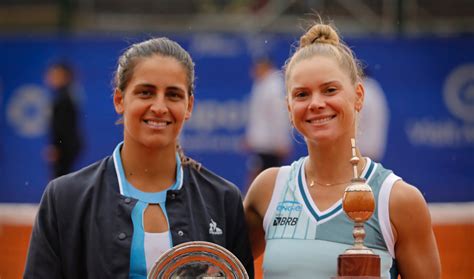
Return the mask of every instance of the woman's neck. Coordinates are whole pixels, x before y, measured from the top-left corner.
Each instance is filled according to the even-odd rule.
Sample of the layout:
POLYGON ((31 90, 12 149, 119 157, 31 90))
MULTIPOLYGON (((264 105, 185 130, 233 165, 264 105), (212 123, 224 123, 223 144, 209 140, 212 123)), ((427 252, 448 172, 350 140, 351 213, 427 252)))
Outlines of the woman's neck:
MULTIPOLYGON (((350 160, 352 156, 351 144, 350 140, 343 140, 332 142, 326 145, 308 144, 309 160, 306 165, 305 170, 307 175, 313 180, 322 185, 327 185, 344 182, 349 182, 353 177, 353 168, 350 160)), ((358 172, 360 175, 365 165, 365 160, 362 159, 358 149, 356 149, 357 156, 361 159, 358 164, 358 172)))
POLYGON ((127 180, 136 188, 142 191, 149 192, 157 192, 166 189, 174 183, 176 176, 176 149, 174 145, 169 148, 155 149, 149 148, 129 142, 124 142, 121 152, 122 163, 127 180))

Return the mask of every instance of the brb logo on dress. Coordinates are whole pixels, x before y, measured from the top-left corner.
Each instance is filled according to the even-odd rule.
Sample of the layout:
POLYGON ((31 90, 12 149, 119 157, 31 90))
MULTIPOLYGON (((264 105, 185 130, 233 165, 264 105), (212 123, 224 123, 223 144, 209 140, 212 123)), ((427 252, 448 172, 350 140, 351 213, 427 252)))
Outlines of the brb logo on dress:
POLYGON ((281 215, 287 214, 289 215, 293 212, 299 212, 302 210, 302 206, 299 202, 293 201, 283 201, 279 203, 278 204, 276 209, 277 211, 279 216, 275 217, 273 221, 273 226, 295 226, 297 223, 299 218, 297 217, 282 217, 281 215))
POLYGON ((299 218, 297 217, 275 217, 274 221, 273 222, 273 226, 295 226, 297 223, 299 218))

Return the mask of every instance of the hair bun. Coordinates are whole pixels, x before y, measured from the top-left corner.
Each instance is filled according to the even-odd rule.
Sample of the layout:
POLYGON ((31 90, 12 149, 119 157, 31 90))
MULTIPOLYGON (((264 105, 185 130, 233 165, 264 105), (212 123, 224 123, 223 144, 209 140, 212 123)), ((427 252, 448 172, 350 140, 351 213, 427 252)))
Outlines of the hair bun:
POLYGON ((314 43, 329 44, 337 46, 340 41, 339 36, 335 30, 329 25, 325 24, 314 24, 300 39, 300 48, 305 47, 314 43))

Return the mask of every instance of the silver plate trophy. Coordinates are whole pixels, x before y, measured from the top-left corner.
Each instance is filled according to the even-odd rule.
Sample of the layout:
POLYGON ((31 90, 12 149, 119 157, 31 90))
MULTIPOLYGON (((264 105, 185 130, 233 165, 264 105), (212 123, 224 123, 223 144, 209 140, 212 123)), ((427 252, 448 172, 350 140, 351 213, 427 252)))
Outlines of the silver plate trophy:
POLYGON ((185 242, 172 248, 159 257, 150 271, 148 275, 148 279, 153 279, 157 278, 162 279, 203 278, 223 278, 248 279, 249 277, 244 267, 237 257, 223 247, 213 243, 202 241, 185 242))

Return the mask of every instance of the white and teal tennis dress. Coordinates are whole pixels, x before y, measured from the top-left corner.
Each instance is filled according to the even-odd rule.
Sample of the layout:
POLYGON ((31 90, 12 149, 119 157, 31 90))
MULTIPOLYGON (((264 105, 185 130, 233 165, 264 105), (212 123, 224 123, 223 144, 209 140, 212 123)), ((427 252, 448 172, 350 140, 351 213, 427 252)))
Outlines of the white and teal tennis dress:
MULTIPOLYGON (((309 157, 303 157, 289 166, 280 167, 271 200, 263 221, 266 243, 263 267, 265 278, 322 278, 327 279, 337 275, 337 257, 355 243, 352 235, 353 223, 342 210, 342 199, 324 211, 318 210, 309 193, 305 177, 304 166, 309 157)), ((364 244, 381 257, 381 276, 385 278, 396 278, 397 273, 394 250, 394 239, 390 223, 389 208, 389 197, 392 186, 400 178, 391 171, 386 169, 380 164, 367 158, 367 164, 361 175, 371 187, 376 201, 376 208, 372 218, 365 223, 366 236, 364 244)))

